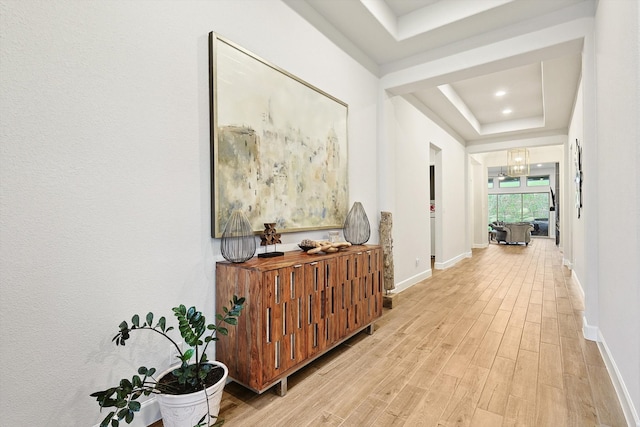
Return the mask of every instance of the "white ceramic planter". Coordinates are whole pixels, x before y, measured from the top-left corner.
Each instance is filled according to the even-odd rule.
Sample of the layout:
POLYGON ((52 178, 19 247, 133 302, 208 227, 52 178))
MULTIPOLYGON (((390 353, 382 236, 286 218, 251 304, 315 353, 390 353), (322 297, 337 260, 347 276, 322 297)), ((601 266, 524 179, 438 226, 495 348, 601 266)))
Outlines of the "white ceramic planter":
MULTIPOLYGON (((164 427, 194 427, 203 415, 207 414, 207 404, 205 398, 205 390, 195 393, 180 395, 159 394, 156 398, 159 403, 163 423, 164 427)), ((218 415, 223 391, 228 374, 228 370, 226 366, 220 362, 214 361, 210 361, 211 364, 221 366, 224 370, 224 374, 222 379, 215 384, 206 389, 206 394, 209 400, 209 406, 210 414, 214 416, 218 415)), ((159 377, 160 378, 173 370, 177 367, 175 366, 163 372, 159 377)), ((210 419, 209 425, 215 423, 216 419, 210 419)))

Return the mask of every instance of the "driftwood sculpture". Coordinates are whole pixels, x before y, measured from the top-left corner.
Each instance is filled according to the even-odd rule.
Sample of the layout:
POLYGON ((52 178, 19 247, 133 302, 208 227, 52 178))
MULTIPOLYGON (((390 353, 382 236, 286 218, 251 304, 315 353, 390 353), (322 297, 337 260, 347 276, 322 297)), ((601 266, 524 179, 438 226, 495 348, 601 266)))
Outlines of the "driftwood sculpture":
POLYGON ((392 229, 392 213, 383 211, 381 214, 380 226, 379 228, 380 240, 383 252, 383 265, 384 289, 388 292, 395 289, 394 274, 393 248, 392 229))

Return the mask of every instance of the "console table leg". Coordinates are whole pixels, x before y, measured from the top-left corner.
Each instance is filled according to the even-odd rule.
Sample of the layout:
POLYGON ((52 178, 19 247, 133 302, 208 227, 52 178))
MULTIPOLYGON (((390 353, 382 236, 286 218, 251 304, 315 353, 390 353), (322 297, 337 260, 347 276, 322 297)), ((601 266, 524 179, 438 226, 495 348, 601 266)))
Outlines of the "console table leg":
POLYGON ((286 395, 287 391, 287 377, 283 377, 275 386, 275 388, 276 394, 282 397, 286 395))
POLYGON ((374 332, 374 324, 372 323, 366 328, 366 332, 368 335, 372 335, 374 332))

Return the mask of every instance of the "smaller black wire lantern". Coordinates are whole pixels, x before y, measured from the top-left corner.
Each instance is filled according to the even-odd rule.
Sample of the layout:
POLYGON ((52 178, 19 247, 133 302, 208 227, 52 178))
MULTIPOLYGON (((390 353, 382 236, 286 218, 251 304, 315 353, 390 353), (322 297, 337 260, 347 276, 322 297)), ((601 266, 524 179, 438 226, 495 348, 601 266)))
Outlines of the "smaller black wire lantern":
POLYGON ((361 245, 367 242, 370 237, 370 224, 364 208, 360 202, 355 202, 353 205, 346 218, 343 229, 344 238, 349 242, 355 245, 361 245))
POLYGON ((236 210, 232 214, 226 225, 221 238, 221 254, 227 261, 235 263, 241 263, 246 261, 254 256, 256 249, 256 241, 250 223, 244 214, 240 211, 236 210))

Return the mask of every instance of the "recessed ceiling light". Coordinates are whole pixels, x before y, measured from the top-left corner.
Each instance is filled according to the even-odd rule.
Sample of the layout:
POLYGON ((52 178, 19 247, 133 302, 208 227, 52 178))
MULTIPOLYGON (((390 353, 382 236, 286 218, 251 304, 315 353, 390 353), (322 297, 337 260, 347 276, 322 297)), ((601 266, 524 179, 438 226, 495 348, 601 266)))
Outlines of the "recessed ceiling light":
POLYGON ((512 109, 508 108, 502 110, 502 114, 507 115, 511 114, 512 113, 512 109))
POLYGON ((544 165, 541 164, 537 164, 537 167, 541 167, 544 165))
POLYGON ((504 90, 497 90, 499 91, 495 92, 495 96, 497 97, 501 97, 505 95, 506 95, 506 91, 504 90))

